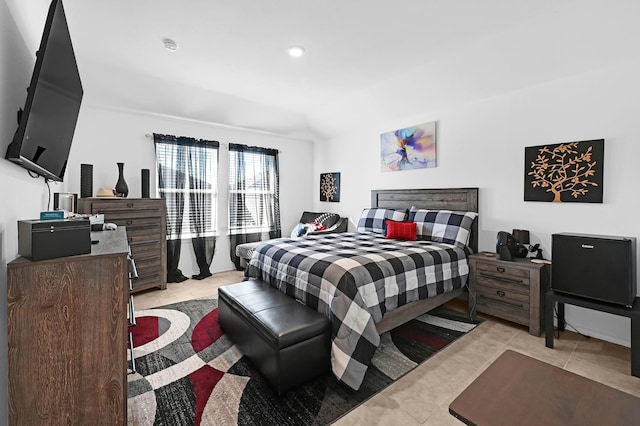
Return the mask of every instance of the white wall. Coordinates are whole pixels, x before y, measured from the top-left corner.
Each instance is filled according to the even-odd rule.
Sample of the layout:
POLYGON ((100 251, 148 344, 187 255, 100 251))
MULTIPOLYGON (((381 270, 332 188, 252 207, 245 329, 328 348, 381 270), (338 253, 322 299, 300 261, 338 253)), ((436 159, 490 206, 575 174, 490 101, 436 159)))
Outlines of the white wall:
MULTIPOLYGON (((124 173, 129 189, 129 197, 141 197, 141 168, 150 168, 152 186, 151 197, 157 196, 154 186, 156 175, 153 139, 144 135, 158 133, 221 141, 219 168, 218 219, 219 235, 217 239, 215 255, 211 267, 212 273, 234 269, 229 256, 227 183, 228 165, 228 143, 237 143, 272 148, 280 150, 279 159, 282 227, 284 235, 288 235, 304 209, 310 209, 313 205, 312 195, 309 190, 313 181, 313 177, 309 159, 313 151, 311 142, 290 139, 269 134, 202 123, 127 111, 115 111, 84 105, 77 126, 65 179, 65 187, 68 192, 80 193, 80 163, 93 164, 94 196, 100 187, 114 187, 118 177, 117 161, 125 163, 124 173)), ((183 240, 180 268, 187 277, 199 272, 191 246, 191 240, 183 240)))
MULTIPOLYGON (((481 250, 495 251, 496 232, 517 228, 530 229, 532 243, 541 243, 544 257, 550 258, 551 233, 572 232, 640 237, 640 230, 635 213, 640 207, 640 201, 637 195, 639 145, 637 123, 640 116, 640 59, 631 50, 609 62, 599 62, 597 56, 585 46, 566 54, 584 53, 575 59, 587 64, 590 54, 591 67, 567 76, 558 70, 561 77, 549 78, 548 74, 554 70, 554 62, 549 62, 541 82, 520 89, 455 104, 408 114, 396 115, 389 113, 381 120, 378 111, 371 113, 371 119, 356 130, 333 138, 315 147, 315 185, 319 184, 319 172, 341 172, 341 203, 315 203, 330 207, 356 222, 362 209, 369 206, 371 189, 473 187, 480 188, 479 246, 481 250), (523 202, 524 147, 605 138, 604 181, 604 200, 603 204, 523 202), (431 169, 395 172, 380 172, 380 133, 431 121, 438 121, 438 167, 431 169)), ((568 322, 584 333, 629 346, 630 342, 630 320, 567 305, 566 316, 568 322)), ((599 34, 615 32, 616 21, 602 19, 602 25, 595 27, 565 26, 559 33, 546 33, 545 37, 562 39, 565 35, 596 27, 599 34)), ((515 28, 511 34, 502 34, 505 39, 533 50, 532 56, 536 56, 535 33, 523 33, 515 28)), ((397 81, 395 92, 410 99, 413 91, 418 96, 422 95, 412 79, 410 86, 397 81)), ((485 44, 484 59, 487 63, 500 62, 502 53, 485 44)), ((495 67, 493 79, 513 80, 510 67, 495 67)), ((620 40, 628 45, 640 42, 637 30, 633 39, 620 40)), ((446 80, 443 85, 452 85, 456 82, 446 80)), ((543 21, 537 27, 548 29, 543 21)), ((559 60, 567 58, 560 51, 559 60)), ((456 57, 456 65, 464 61, 456 57)), ((368 116, 366 110, 360 116, 368 116)), ((588 14, 582 9, 581 16, 588 14)))

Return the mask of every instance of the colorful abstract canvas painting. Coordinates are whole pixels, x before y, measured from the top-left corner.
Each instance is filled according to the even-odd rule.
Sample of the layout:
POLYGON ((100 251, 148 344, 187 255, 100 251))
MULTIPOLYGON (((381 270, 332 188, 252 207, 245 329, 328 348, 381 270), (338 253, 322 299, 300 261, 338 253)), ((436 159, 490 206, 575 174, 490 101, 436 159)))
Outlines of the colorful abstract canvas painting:
POLYGON ((524 201, 530 201, 601 203, 603 203, 603 175, 604 139, 525 147, 524 201))
POLYGON ((385 133, 380 136, 381 146, 381 171, 387 171, 411 170, 436 167, 437 163, 436 148, 436 121, 415 126, 392 131, 385 133))

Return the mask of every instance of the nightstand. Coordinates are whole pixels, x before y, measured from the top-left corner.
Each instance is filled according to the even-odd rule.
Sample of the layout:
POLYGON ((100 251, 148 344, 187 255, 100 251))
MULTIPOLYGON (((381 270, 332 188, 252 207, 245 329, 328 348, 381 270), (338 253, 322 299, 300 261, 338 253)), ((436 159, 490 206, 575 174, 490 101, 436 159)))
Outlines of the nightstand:
POLYGON ((512 261, 503 261, 498 259, 497 255, 489 256, 485 253, 479 253, 470 256, 469 290, 472 297, 468 297, 470 310, 481 312, 524 325, 529 327, 529 333, 538 337, 544 329, 544 295, 549 288, 550 278, 550 265, 531 262, 531 258, 517 258, 512 261))

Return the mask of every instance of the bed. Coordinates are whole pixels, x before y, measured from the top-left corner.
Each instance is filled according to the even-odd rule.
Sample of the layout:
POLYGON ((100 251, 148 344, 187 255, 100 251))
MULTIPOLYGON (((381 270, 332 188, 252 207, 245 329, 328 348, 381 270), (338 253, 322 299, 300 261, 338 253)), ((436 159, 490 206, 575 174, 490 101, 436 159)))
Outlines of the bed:
MULTIPOLYGON (((284 238, 268 241, 256 248, 245 272, 247 277, 261 279, 297 300, 329 317, 332 324, 332 368, 334 375, 348 387, 357 390, 361 384, 371 359, 380 341, 380 334, 414 318, 461 295, 465 290, 469 270, 468 255, 477 251, 477 233, 478 189, 473 188, 445 189, 373 190, 371 196, 371 211, 378 212, 401 211, 411 208, 417 222, 421 213, 426 211, 467 212, 468 235, 463 244, 450 240, 436 241, 432 240, 412 241, 385 238, 376 228, 368 228, 364 219, 360 218, 359 231, 294 239, 284 238)), ((382 222, 376 219, 377 227, 382 222)))

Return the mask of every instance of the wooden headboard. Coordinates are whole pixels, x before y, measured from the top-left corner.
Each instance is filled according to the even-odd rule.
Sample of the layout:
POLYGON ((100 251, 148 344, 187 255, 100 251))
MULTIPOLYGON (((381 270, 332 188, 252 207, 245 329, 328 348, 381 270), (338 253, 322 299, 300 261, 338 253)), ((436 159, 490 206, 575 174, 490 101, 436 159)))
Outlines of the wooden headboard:
MULTIPOLYGON (((446 188, 442 189, 409 189, 387 190, 371 190, 371 207, 377 207, 403 209, 413 207, 425 209, 444 210, 467 211, 478 212, 478 188, 446 188)), ((475 219, 472 225, 469 247, 476 253, 478 252, 478 219, 475 219)))

